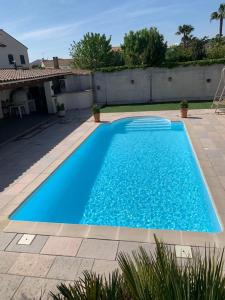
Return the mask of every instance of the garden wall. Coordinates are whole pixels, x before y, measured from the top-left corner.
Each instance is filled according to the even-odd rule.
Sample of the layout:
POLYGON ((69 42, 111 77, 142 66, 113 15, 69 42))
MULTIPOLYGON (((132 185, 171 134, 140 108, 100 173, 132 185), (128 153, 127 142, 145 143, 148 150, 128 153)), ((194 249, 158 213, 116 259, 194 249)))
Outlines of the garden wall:
POLYGON ((64 103, 66 110, 77 109, 91 108, 93 101, 93 97, 92 90, 88 90, 77 92, 72 92, 62 93, 57 95, 57 102, 60 103, 64 103))
POLYGON ((205 66, 193 66, 170 68, 157 68, 135 69, 131 69, 113 72, 96 72, 94 75, 94 86, 96 102, 100 104, 121 104, 144 103, 156 102, 179 101, 182 99, 193 100, 212 100, 219 82, 221 71, 224 65, 220 64, 205 66))
POLYGON ((65 85, 64 92, 57 95, 57 102, 60 103, 64 103, 66 110, 90 108, 92 106, 93 102, 92 80, 92 79, 90 74, 75 74, 71 75, 67 75, 65 78, 65 85))
POLYGON ((66 83, 66 87, 65 88, 67 92, 83 91, 86 90, 91 89, 91 75, 89 74, 81 75, 83 74, 76 75, 78 74, 76 74, 72 75, 66 76, 65 83, 66 83))

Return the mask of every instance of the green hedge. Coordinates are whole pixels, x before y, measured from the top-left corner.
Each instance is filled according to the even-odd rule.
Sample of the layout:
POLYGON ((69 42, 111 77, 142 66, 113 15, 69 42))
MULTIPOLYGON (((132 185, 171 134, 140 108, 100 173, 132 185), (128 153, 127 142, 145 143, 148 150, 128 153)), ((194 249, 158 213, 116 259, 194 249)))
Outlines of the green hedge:
MULTIPOLYGON (((223 58, 221 59, 209 59, 192 61, 182 62, 166 62, 162 64, 159 66, 157 67, 164 68, 173 68, 181 66, 183 67, 190 66, 204 66, 216 64, 225 64, 225 59, 223 58)), ((121 71, 131 69, 137 69, 137 68, 141 69, 145 69, 152 66, 146 65, 133 65, 131 66, 125 65, 123 66, 113 66, 101 68, 96 69, 96 71, 109 73, 112 72, 121 71)))

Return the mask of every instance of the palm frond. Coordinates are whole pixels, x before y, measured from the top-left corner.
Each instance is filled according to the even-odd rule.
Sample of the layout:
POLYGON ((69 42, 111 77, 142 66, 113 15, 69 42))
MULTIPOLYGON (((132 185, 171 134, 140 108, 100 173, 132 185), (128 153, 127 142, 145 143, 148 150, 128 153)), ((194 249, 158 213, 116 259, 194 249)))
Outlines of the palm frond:
POLYGON ((220 4, 218 11, 218 12, 220 15, 224 15, 225 11, 225 4, 220 4))
POLYGON ((218 20, 220 17, 218 13, 219 12, 213 12, 210 17, 210 21, 214 20, 218 20))

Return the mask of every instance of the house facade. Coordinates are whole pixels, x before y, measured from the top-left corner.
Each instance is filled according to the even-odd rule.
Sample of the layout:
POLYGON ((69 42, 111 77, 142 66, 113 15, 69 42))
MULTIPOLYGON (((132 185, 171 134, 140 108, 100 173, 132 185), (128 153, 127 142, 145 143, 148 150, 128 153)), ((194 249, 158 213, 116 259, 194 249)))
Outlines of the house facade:
POLYGON ((22 117, 33 113, 38 114, 56 113, 55 97, 54 96, 55 93, 53 87, 59 87, 62 80, 64 80, 66 75, 72 73, 67 70, 54 69, 38 70, 29 69, 29 65, 28 48, 5 31, 0 28, 0 118, 7 118, 22 117))
POLYGON ((0 118, 23 118, 27 115, 38 114, 52 114, 56 113, 57 107, 57 103, 64 103, 66 109, 72 109, 90 107, 93 100, 91 77, 89 72, 70 69, 71 60, 61 60, 56 57, 51 61, 46 62, 45 68, 29 68, 28 48, 22 44, 7 33, 1 29, 0 34, 0 118))
POLYGON ((29 65, 28 48, 9 34, 2 29, 0 29, 0 69, 13 69, 17 68, 24 69, 28 69, 29 65))

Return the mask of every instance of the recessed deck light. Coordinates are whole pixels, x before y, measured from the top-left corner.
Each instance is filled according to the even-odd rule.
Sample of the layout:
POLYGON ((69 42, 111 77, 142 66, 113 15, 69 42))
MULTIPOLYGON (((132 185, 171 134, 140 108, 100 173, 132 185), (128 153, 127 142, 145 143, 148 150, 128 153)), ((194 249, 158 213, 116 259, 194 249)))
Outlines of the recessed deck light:
POLYGON ((34 239, 35 237, 35 235, 25 234, 23 234, 21 238, 18 242, 19 245, 30 245, 34 239))
POLYGON ((176 245, 175 247, 176 255, 179 258, 192 258, 192 254, 191 247, 189 246, 176 245))

